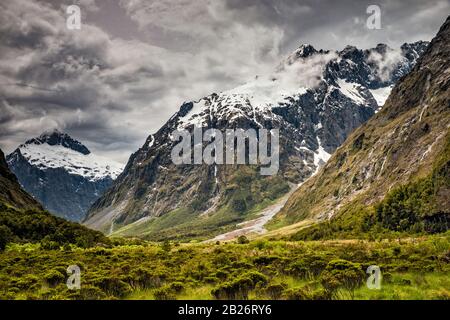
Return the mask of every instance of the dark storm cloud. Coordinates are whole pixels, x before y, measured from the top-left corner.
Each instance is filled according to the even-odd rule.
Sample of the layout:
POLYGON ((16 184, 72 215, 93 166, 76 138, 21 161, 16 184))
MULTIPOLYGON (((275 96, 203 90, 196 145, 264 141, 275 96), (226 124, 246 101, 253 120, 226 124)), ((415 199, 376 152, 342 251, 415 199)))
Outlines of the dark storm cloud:
POLYGON ((430 40, 450 11, 450 3, 446 0, 375 1, 287 0, 164 0, 155 1, 133 0, 66 0, 62 1, 30 0, 0 1, 0 125, 0 145, 9 152, 23 141, 55 127, 66 131, 87 144, 91 150, 123 161, 142 144, 147 136, 158 129, 178 108, 183 101, 197 99, 210 93, 229 89, 270 70, 287 54, 302 43, 310 43, 318 48, 340 49, 349 44, 367 48, 383 42, 397 48, 402 43, 421 39, 430 40), (81 7, 83 22, 81 31, 70 31, 65 26, 65 7, 75 3, 81 7), (382 11, 382 30, 368 30, 366 26, 366 9, 369 4, 378 4, 382 11))
POLYGON ((350 43, 359 47, 371 47, 379 43, 387 43, 392 46, 397 46, 405 42, 410 42, 425 38, 429 40, 450 12, 450 0, 432 0, 428 1, 418 0, 357 0, 342 0, 338 1, 310 0, 301 1, 289 0, 268 1, 250 0, 243 1, 235 0, 226 0, 226 8, 232 12, 242 23, 267 25, 271 24, 282 28, 285 32, 282 47, 292 48, 301 43, 307 42, 322 48, 328 48, 332 49, 341 48, 350 43), (381 11, 382 30, 368 30, 365 26, 368 15, 365 11, 369 5, 378 5, 381 11))
POLYGON ((142 113, 151 99, 156 101, 164 96, 159 80, 172 72, 158 64, 157 59, 146 59, 146 53, 153 51, 152 47, 146 44, 111 38, 107 33, 93 25, 85 24, 80 32, 69 31, 65 27, 65 7, 42 1, 27 1, 21 0, 1 4, 0 18, 3 22, 0 27, 1 41, 0 83, 1 141, 9 151, 28 138, 50 128, 56 127, 67 131, 88 144, 98 147, 100 151, 119 147, 114 155, 124 162, 129 153, 140 145, 149 131, 156 127, 156 121, 150 121, 150 126, 140 132, 138 123, 133 127, 134 118, 143 120, 142 113), (133 94, 137 90, 142 90, 142 94, 133 94), (144 87, 148 91, 144 95, 144 87))

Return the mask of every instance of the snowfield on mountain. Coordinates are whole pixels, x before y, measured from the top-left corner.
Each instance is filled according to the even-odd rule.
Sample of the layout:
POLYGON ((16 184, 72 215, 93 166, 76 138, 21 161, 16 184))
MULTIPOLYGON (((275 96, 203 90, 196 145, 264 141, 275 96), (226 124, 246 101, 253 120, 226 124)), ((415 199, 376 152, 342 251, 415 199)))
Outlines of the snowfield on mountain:
POLYGON ((214 93, 198 100, 185 102, 176 113, 155 133, 150 135, 142 147, 131 156, 123 172, 108 191, 92 206, 84 223, 88 226, 109 233, 131 236, 138 236, 154 240, 169 238, 209 238, 239 228, 239 224, 257 217, 259 212, 279 199, 290 190, 290 186, 302 183, 319 170, 353 130, 363 124, 380 109, 395 82, 409 71, 428 44, 426 41, 403 45, 397 50, 382 44, 373 49, 361 50, 348 45, 341 51, 317 50, 310 45, 302 45, 279 64, 271 74, 257 76, 252 80, 236 88, 219 93, 214 93), (171 138, 174 130, 185 129, 192 133, 195 125, 205 129, 215 128, 223 132, 227 129, 280 129, 280 168, 276 176, 260 177, 258 166, 226 165, 174 165, 171 160, 171 151, 175 143, 171 138))
POLYGON ((28 140, 7 157, 8 165, 17 176, 22 187, 43 204, 45 208, 56 215, 75 221, 82 220, 91 204, 107 189, 123 170, 123 165, 112 160, 91 153, 89 149, 79 142, 73 139, 68 135, 57 130, 42 133, 39 137, 28 140))

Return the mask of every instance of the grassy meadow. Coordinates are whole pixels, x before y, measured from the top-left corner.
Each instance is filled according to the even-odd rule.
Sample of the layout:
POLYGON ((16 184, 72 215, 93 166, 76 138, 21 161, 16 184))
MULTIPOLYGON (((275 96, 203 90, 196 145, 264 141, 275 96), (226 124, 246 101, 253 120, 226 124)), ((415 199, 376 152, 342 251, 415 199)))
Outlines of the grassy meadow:
POLYGON ((297 300, 318 299, 450 299, 450 232, 438 235, 413 238, 383 240, 297 241, 261 240, 206 244, 199 243, 181 244, 173 242, 155 243, 139 240, 112 239, 111 243, 85 248, 72 244, 50 247, 39 242, 22 244, 9 243, 0 255, 0 299, 227 299, 293 299, 297 300), (66 285, 67 274, 66 270, 69 265, 78 265, 81 269, 81 290, 69 290, 66 285), (380 289, 368 289, 366 269, 370 264, 381 267, 382 280, 380 289))

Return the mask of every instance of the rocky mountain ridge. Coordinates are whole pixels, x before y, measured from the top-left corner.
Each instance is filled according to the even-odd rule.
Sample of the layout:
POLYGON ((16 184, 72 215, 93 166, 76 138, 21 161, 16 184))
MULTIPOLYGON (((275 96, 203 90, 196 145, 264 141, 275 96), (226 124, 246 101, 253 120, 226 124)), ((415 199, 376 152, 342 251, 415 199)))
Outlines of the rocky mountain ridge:
POLYGON ((391 49, 384 45, 368 50, 361 50, 350 46, 339 52, 317 50, 309 45, 303 45, 281 63, 272 74, 257 77, 252 81, 234 89, 210 95, 199 100, 184 103, 176 114, 157 132, 149 136, 143 147, 131 156, 123 173, 109 190, 92 207, 85 222, 88 226, 107 232, 123 229, 125 235, 138 235, 148 237, 176 237, 183 233, 194 237, 223 231, 246 219, 254 208, 265 199, 277 198, 289 190, 289 185, 301 183, 315 173, 328 159, 333 151, 342 144, 349 134, 378 111, 396 79, 408 72, 426 47, 428 43, 419 42, 414 44, 404 45, 398 50, 391 49), (257 175, 255 168, 229 165, 188 165, 176 166, 171 162, 170 153, 174 143, 170 138, 173 131, 183 129, 192 132, 194 126, 219 129, 280 128, 280 170, 277 176, 264 178, 257 175))
MULTIPOLYGON (((423 227, 421 223, 430 223, 434 216, 438 217, 442 227, 450 222, 450 183, 448 170, 450 162, 450 46, 448 40, 450 36, 450 17, 445 23, 410 73, 401 79, 395 86, 381 111, 350 135, 346 142, 336 151, 324 167, 293 194, 283 209, 271 224, 273 228, 298 222, 307 219, 314 219, 318 221, 331 221, 327 228, 335 232, 367 227, 369 216, 374 215, 371 219, 396 230, 405 230, 415 224, 418 231, 423 227), (383 210, 386 200, 390 207, 395 203, 395 212, 383 210), (401 213, 404 217, 397 221, 395 217, 401 213)), ((310 230, 305 230, 303 234, 322 234, 319 226, 310 230)))
POLYGON ((17 176, 23 188, 41 202, 47 210, 58 216, 74 221, 82 220, 91 204, 108 188, 121 172, 122 166, 114 161, 92 154, 89 149, 80 142, 72 138, 67 134, 56 130, 43 133, 39 137, 28 140, 7 157, 8 165, 17 176))

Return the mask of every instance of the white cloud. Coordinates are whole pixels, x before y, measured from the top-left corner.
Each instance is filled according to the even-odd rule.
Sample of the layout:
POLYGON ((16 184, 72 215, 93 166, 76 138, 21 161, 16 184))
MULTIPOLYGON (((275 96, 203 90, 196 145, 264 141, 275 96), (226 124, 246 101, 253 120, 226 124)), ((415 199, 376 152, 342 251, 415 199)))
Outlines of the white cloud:
POLYGON ((406 59, 402 55, 401 50, 387 48, 387 52, 383 55, 379 53, 374 51, 369 55, 368 60, 369 62, 373 62, 376 67, 377 74, 382 81, 386 81, 391 78, 391 75, 394 70, 403 59, 406 59))
MULTIPOLYGON (((365 2, 361 1, 328 2, 279 0, 275 1, 199 0, 120 1, 120 5, 113 8, 119 12, 107 12, 103 15, 115 21, 106 25, 88 18, 112 8, 106 1, 85 0, 56 2, 43 0, 17 0, 0 2, 0 124, 0 145, 8 152, 25 140, 53 127, 68 131, 95 152, 102 153, 123 162, 141 145, 149 134, 155 131, 176 111, 183 101, 196 100, 211 93, 231 89, 253 79, 255 75, 268 74, 284 55, 301 43, 308 42, 319 48, 339 48, 349 44, 365 47, 377 42, 390 42, 391 47, 397 47, 400 40, 408 41, 419 34, 425 40, 429 40, 440 24, 440 17, 448 12, 449 2, 434 0, 438 9, 429 9, 417 0, 408 6, 392 6, 391 2, 382 0, 384 31, 370 33, 364 28, 365 16, 365 2), (65 5, 78 3, 82 10, 82 31, 70 31, 65 28, 65 5), (118 37, 117 34, 137 35, 126 39, 118 37), (137 24, 137 29, 117 31, 137 24), (412 15, 416 21, 411 27, 409 19, 412 15)), ((305 79, 314 78, 315 70, 296 70, 305 74, 305 79)), ((395 60, 395 55, 384 61, 386 72, 395 60)))

